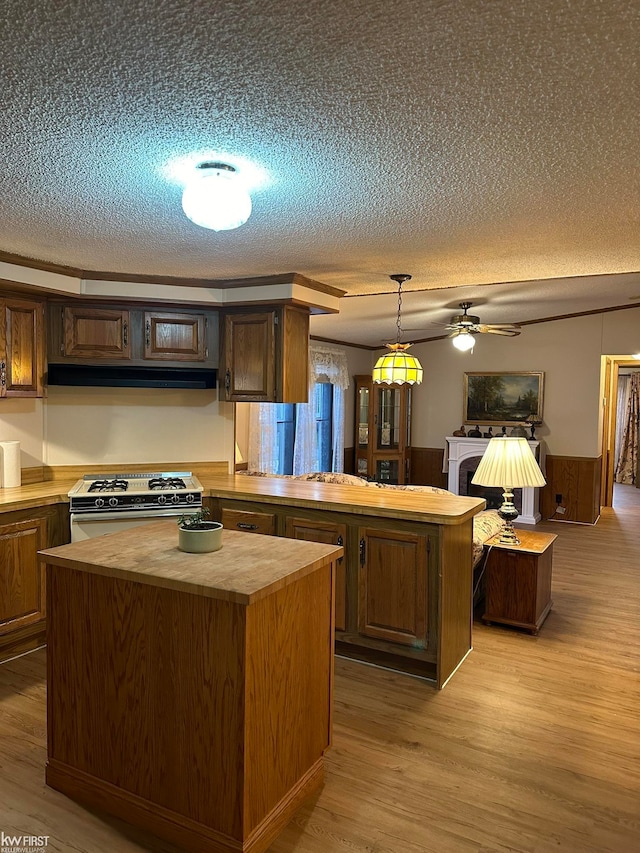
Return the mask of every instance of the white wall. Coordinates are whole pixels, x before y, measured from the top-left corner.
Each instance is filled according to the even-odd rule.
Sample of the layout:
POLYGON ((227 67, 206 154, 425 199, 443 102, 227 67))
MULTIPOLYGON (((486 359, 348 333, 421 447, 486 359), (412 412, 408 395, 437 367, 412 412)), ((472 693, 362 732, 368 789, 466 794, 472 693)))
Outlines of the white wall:
POLYGON ((20 440, 21 458, 21 467, 37 467, 43 465, 43 407, 44 401, 40 399, 15 399, 11 398, 0 400, 0 441, 20 440))
POLYGON ((479 335, 473 354, 457 352, 449 339, 415 345, 412 351, 419 357, 425 372, 424 382, 413 391, 412 445, 427 447, 445 447, 444 438, 461 425, 463 409, 463 372, 501 371, 544 371, 544 424, 535 433, 545 440, 549 454, 594 457, 600 454, 599 432, 601 409, 601 354, 631 354, 640 350, 640 308, 524 326, 520 336, 511 338, 489 335, 479 335))
POLYGON ((219 403, 214 390, 78 388, 49 387, 45 400, 0 400, 0 440, 19 440, 21 444, 21 466, 126 463, 185 461, 233 461, 233 407, 229 404, 219 403))
POLYGON ((45 463, 51 465, 107 463, 220 460, 234 461, 233 405, 218 402, 216 390, 125 388, 84 388, 50 387, 44 411, 45 463))

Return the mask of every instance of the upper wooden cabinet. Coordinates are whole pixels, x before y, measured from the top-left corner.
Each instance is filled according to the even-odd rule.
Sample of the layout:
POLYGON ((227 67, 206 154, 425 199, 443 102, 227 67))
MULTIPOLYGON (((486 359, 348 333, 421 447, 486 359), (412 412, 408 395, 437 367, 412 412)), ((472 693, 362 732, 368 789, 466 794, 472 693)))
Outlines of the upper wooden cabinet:
POLYGON ((190 364, 199 368, 212 368, 217 366, 218 350, 218 313, 214 311, 164 311, 131 304, 116 304, 100 306, 93 304, 51 302, 48 307, 49 317, 49 362, 53 364, 60 362, 80 364, 124 364, 140 366, 161 362, 164 366, 183 366, 190 364))
POLYGON ((274 307, 257 311, 235 310, 223 312, 220 373, 221 394, 226 401, 239 402, 247 401, 292 403, 307 402, 308 392, 309 310, 292 306, 274 307))
POLYGON ((111 310, 82 306, 64 306, 63 311, 63 344, 62 355, 89 358, 107 358, 130 359, 130 321, 129 310, 111 310))
POLYGON ((205 333, 208 321, 204 314, 165 313, 148 311, 144 313, 144 331, 145 337, 144 358, 154 360, 177 360, 195 362, 204 362, 208 354, 205 333))
POLYGON ((20 298, 7 297, 0 299, 1 318, 0 323, 0 397, 43 397, 44 346, 43 329, 44 303, 20 298))

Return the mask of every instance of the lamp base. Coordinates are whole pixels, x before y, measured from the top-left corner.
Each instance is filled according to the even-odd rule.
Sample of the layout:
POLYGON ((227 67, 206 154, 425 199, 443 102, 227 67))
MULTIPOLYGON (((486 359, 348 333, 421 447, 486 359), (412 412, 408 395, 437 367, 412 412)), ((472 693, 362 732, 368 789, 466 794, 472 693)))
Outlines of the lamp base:
POLYGON ((515 530, 511 521, 506 521, 504 526, 500 533, 499 545, 517 545, 521 544, 519 539, 517 537, 515 530))
POLYGON ((498 512, 499 516, 503 519, 505 523, 500 535, 499 544, 512 545, 519 545, 520 541, 517 537, 515 530, 513 526, 513 521, 518 517, 519 513, 513 502, 513 490, 509 487, 504 487, 503 496, 503 502, 498 512))

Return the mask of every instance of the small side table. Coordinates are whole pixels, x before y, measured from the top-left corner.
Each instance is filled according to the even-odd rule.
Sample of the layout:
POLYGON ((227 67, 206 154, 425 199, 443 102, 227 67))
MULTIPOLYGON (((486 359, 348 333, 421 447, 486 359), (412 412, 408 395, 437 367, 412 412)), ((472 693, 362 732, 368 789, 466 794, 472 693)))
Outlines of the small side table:
POLYGON ((487 541, 485 545, 491 547, 486 566, 486 591, 485 612, 482 618, 486 624, 500 623, 526 629, 536 636, 552 606, 551 589, 553 543, 557 535, 518 529, 517 536, 522 541, 520 545, 499 545, 499 535, 487 541))

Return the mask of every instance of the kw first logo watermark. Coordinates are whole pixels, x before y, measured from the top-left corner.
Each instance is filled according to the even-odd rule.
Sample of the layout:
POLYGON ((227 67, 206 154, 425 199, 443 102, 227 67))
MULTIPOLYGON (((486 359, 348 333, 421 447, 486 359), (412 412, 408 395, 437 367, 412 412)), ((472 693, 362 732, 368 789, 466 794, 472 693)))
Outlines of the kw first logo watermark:
POLYGON ((48 845, 49 835, 38 836, 34 835, 7 835, 2 831, 0 834, 0 853, 45 853, 48 845))

